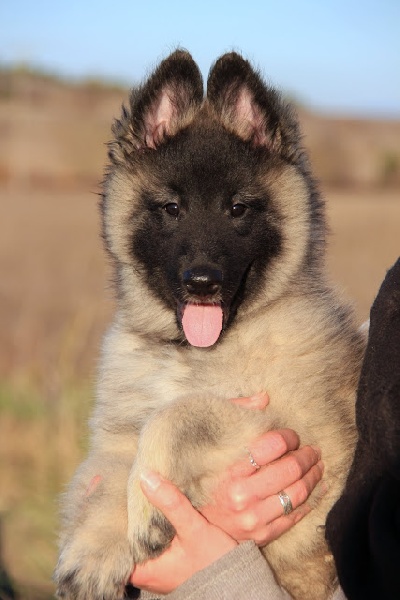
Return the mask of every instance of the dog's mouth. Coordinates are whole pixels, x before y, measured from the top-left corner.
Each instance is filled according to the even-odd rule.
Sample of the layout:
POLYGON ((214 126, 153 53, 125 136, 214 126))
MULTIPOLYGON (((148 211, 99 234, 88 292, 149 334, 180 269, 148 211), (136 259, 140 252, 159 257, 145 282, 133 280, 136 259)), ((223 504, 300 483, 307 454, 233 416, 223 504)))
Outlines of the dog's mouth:
POLYGON ((218 340, 222 331, 224 319, 224 312, 220 303, 211 304, 186 302, 188 303, 179 304, 178 309, 178 318, 182 326, 183 331, 189 344, 196 347, 203 348, 213 346, 218 340))

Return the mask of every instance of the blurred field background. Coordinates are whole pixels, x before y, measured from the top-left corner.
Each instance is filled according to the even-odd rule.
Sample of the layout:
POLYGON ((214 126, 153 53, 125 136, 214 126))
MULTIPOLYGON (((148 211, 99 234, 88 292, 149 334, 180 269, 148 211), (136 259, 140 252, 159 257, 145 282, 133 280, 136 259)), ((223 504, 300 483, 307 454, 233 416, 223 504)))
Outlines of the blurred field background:
MULTIPOLYGON (((112 117, 117 116, 128 91, 93 79, 74 84, 22 66, 0 70, 0 306, 0 473, 1 559, 23 598, 47 598, 53 593, 50 578, 56 557, 57 497, 83 454, 86 441, 86 419, 92 400, 92 387, 100 339, 113 309, 106 262, 99 237, 98 194, 112 117)), ((354 303, 361 323, 368 317, 369 308, 386 270, 400 253, 400 121, 330 118, 299 107, 307 147, 309 148, 327 203, 331 234, 328 259, 330 272, 354 303)))

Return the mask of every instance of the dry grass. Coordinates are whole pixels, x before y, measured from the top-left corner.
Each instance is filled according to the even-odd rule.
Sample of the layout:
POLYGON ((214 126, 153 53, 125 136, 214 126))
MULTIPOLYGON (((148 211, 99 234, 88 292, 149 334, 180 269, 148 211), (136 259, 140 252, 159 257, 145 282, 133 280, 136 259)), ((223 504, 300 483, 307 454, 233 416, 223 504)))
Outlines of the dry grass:
MULTIPOLYGON (((5 144, 0 144, 0 295, 1 303, 0 324, 0 510, 3 514, 3 559, 13 577, 24 587, 22 598, 43 598, 51 592, 50 575, 55 562, 56 498, 82 455, 85 442, 86 420, 91 401, 91 388, 100 338, 111 313, 112 298, 107 279, 107 269, 98 234, 99 226, 96 183, 100 178, 105 151, 102 142, 106 140, 112 115, 118 114, 121 91, 96 89, 73 90, 49 82, 44 87, 13 88, 13 98, 0 99, 0 137, 5 144)), ((326 195, 332 232, 328 260, 332 276, 354 300, 360 321, 364 320, 386 270, 399 254, 400 224, 399 188, 378 188, 380 156, 390 150, 396 156, 390 126, 374 123, 362 128, 359 123, 341 133, 340 139, 333 136, 340 127, 334 121, 325 128, 323 120, 305 115, 306 128, 321 174, 340 165, 336 148, 344 149, 352 164, 363 164, 355 179, 364 188, 331 190, 326 195), (374 131, 379 133, 366 156, 362 139, 372 139, 374 131), (324 135, 331 142, 323 146, 324 135)), ((348 181, 349 163, 346 157, 344 182, 348 181)))
POLYGON ((328 265, 333 278, 343 287, 347 296, 353 300, 359 317, 363 320, 368 318, 370 307, 388 268, 392 265, 400 254, 400 190, 375 190, 368 191, 331 191, 327 196, 328 219, 332 231, 328 256, 328 265))
POLYGON ((82 194, 70 192, 42 192, 27 188, 16 191, 0 191, 2 199, 0 207, 0 265, 3 276, 0 282, 0 290, 3 310, 0 317, 1 376, 23 377, 28 368, 30 378, 38 379, 48 388, 58 383, 50 380, 56 372, 63 380, 80 378, 91 370, 93 351, 110 308, 107 299, 112 296, 106 289, 106 266, 98 236, 97 196, 92 193, 82 194))
POLYGON ((107 288, 106 266, 98 235, 97 197, 92 193, 38 192, 28 188, 16 191, 0 190, 0 266, 2 274, 0 289, 2 310, 0 317, 0 512, 4 512, 3 556, 9 570, 20 585, 25 583, 24 598, 38 589, 49 583, 56 556, 55 546, 57 525, 56 500, 63 486, 69 479, 82 454, 88 411, 92 395, 91 384, 100 337, 110 314, 111 294, 107 288))

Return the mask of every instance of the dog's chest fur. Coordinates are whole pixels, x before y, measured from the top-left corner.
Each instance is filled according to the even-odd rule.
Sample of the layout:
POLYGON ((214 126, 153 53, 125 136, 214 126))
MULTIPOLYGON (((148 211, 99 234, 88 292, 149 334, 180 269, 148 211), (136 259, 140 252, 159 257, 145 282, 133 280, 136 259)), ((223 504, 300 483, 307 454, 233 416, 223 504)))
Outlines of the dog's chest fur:
POLYGON ((334 422, 341 421, 344 429, 352 430, 354 421, 354 365, 361 357, 363 341, 359 341, 359 357, 354 352, 354 330, 348 327, 347 336, 343 334, 343 325, 334 319, 323 303, 309 311, 309 299, 286 300, 269 311, 256 313, 238 321, 216 347, 210 350, 205 350, 171 344, 149 344, 134 334, 124 332, 120 325, 113 327, 106 340, 99 392, 100 404, 108 404, 108 411, 98 411, 99 418, 105 418, 140 429, 153 412, 181 397, 211 396, 226 399, 266 391, 270 396, 270 403, 266 410, 271 427, 293 427, 305 443, 326 443, 325 426, 330 431, 334 422))

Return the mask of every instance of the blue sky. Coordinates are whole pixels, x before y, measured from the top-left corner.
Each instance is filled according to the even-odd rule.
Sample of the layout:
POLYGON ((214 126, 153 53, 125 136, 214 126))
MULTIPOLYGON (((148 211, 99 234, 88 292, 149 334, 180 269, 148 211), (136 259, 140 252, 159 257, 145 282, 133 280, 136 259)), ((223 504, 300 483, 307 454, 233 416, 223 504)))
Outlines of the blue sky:
POLYGON ((203 0, 195 2, 180 0, 71 0, 67 1, 31 0, 0 1, 0 63, 27 62, 72 77, 99 76, 129 84, 140 81, 158 61, 179 45, 190 50, 205 76, 212 62, 221 54, 232 49, 239 50, 259 67, 267 79, 295 96, 301 101, 323 112, 348 113, 356 115, 389 116, 400 117, 400 0, 241 0, 203 0))

